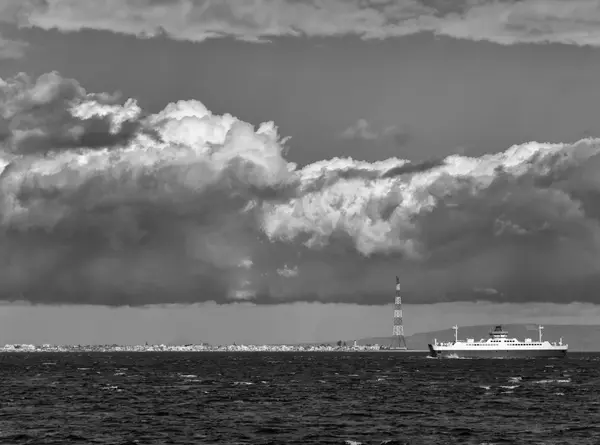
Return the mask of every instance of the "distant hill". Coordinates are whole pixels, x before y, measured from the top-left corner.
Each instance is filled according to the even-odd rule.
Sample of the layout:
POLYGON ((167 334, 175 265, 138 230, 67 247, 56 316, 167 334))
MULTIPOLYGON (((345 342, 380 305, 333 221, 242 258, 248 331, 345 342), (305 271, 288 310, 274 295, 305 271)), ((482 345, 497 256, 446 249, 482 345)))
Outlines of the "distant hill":
MULTIPOLYGON (((569 345, 569 351, 600 351, 600 325, 544 325, 543 340, 558 341, 560 337, 569 345)), ((414 334, 405 338, 409 349, 425 350, 436 337, 438 341, 450 341, 454 339, 454 330, 450 329, 414 334)), ((538 339, 537 324, 512 324, 502 326, 507 331, 510 338, 515 337, 520 339, 527 338, 538 339)), ((472 326, 459 327, 458 333, 459 339, 473 338, 477 341, 483 338, 487 339, 489 331, 494 326, 486 325, 472 326)), ((357 344, 362 345, 372 344, 387 345, 391 343, 391 337, 375 337, 357 340, 357 344)), ((345 340, 350 347, 354 340, 345 340)))

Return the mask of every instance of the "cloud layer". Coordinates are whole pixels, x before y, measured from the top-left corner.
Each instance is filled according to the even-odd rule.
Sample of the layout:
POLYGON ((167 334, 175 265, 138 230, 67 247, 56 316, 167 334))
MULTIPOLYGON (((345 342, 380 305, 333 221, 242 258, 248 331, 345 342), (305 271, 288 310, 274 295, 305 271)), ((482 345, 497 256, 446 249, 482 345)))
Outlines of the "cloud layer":
POLYGON ((0 298, 41 302, 128 305, 168 303, 253 301, 259 303, 314 301, 383 304, 392 301, 395 274, 400 274, 407 297, 415 302, 466 300, 517 301, 597 301, 600 281, 600 168, 600 140, 587 139, 571 144, 529 143, 479 158, 456 156, 417 165, 397 158, 371 163, 346 159, 328 159, 300 168, 284 158, 286 143, 272 121, 256 127, 229 115, 215 116, 199 101, 178 101, 156 114, 146 114, 133 99, 122 101, 116 93, 89 94, 77 81, 49 72, 34 80, 23 74, 0 82, 0 222, 0 298))
POLYGON ((0 3, 0 21, 47 29, 57 29, 68 32, 90 29, 101 30, 144 37, 167 36, 175 39, 200 42, 207 39, 228 36, 249 41, 260 41, 278 36, 333 36, 352 35, 367 39, 379 39, 409 35, 424 32, 461 39, 484 40, 502 44, 529 43, 555 43, 600 46, 600 9, 596 0, 459 0, 448 2, 433 0, 245 0, 5 0, 0 3))

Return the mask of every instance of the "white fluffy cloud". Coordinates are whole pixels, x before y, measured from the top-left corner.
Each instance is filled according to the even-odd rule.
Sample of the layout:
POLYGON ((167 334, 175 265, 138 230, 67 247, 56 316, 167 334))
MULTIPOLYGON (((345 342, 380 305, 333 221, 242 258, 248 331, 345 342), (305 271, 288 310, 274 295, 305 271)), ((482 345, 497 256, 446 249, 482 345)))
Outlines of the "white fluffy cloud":
POLYGON ((404 288, 414 302, 483 299, 510 301, 596 301, 600 274, 600 175, 600 140, 587 139, 571 144, 529 143, 475 159, 456 155, 434 162, 418 164, 395 158, 373 163, 344 159, 325 160, 300 168, 284 159, 284 140, 272 121, 255 127, 228 114, 215 116, 199 101, 178 101, 156 114, 145 114, 134 100, 119 101, 117 94, 88 94, 78 82, 50 72, 34 80, 23 74, 0 83, 0 108, 5 130, 0 152, 0 296, 6 299, 122 305, 207 301, 249 300, 264 303, 304 300, 388 303, 393 295, 393 277, 400 273, 404 288))
POLYGON ((278 36, 330 36, 353 35, 368 39, 379 39, 428 32, 460 39, 485 40, 501 44, 528 43, 557 43, 600 46, 600 11, 597 0, 464 0, 448 2, 427 2, 415 0, 145 0, 4 0, 0 4, 0 21, 47 29, 57 29, 68 32, 91 29, 148 37, 163 35, 180 40, 199 41, 226 36, 251 41, 259 41, 278 36))

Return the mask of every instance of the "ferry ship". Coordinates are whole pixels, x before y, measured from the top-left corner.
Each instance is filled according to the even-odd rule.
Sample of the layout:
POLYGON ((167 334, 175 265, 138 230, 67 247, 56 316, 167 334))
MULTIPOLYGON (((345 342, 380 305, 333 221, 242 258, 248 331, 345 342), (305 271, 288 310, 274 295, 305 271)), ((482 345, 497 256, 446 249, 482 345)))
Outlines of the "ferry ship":
POLYGON ((543 326, 538 325, 539 341, 534 341, 530 338, 526 338, 522 341, 515 338, 508 338, 508 333, 499 325, 489 332, 489 338, 476 341, 472 338, 458 340, 458 326, 453 326, 455 333, 454 342, 446 342, 438 343, 436 338, 433 344, 428 345, 431 357, 462 358, 521 358, 544 357, 563 357, 567 355, 568 344, 564 344, 561 337, 559 342, 542 341, 542 334, 543 326))

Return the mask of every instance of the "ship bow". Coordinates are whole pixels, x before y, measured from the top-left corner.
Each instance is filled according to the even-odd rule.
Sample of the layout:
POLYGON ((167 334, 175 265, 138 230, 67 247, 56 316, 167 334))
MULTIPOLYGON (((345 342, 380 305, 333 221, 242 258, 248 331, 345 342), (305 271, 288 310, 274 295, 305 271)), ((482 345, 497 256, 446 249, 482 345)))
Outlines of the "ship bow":
POLYGON ((437 355, 437 353, 434 348, 432 344, 428 344, 428 349, 429 347, 430 354, 432 357, 436 357, 437 355))

